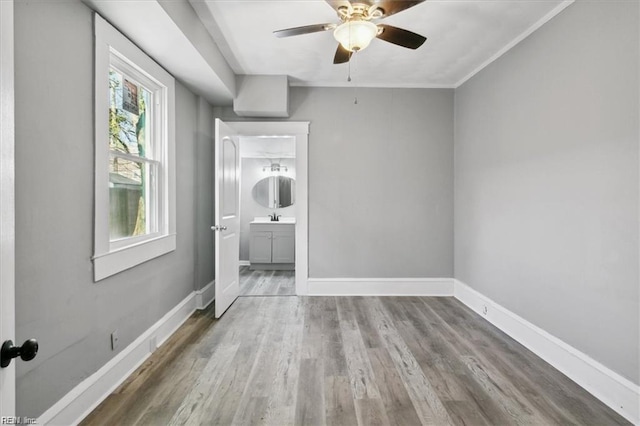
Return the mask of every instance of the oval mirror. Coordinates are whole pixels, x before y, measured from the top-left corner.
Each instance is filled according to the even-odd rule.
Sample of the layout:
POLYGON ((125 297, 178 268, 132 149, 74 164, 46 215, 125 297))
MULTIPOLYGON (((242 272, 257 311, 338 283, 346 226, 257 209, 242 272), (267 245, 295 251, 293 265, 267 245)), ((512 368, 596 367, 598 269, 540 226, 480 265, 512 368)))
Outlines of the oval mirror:
POLYGON ((270 176, 257 182, 253 188, 252 195, 255 201, 263 207, 272 208, 281 208, 293 205, 295 201, 295 179, 284 176, 270 176))

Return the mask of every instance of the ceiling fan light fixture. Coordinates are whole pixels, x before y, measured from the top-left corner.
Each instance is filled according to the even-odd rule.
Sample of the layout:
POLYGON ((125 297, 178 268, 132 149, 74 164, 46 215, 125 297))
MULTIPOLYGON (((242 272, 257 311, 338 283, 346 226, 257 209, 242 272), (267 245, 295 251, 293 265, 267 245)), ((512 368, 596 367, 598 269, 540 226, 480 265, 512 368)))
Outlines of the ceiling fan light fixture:
POLYGON ((353 20, 339 25, 334 31, 334 37, 345 49, 351 52, 356 52, 364 49, 368 46, 372 39, 376 37, 378 33, 378 27, 371 22, 362 20, 353 20))

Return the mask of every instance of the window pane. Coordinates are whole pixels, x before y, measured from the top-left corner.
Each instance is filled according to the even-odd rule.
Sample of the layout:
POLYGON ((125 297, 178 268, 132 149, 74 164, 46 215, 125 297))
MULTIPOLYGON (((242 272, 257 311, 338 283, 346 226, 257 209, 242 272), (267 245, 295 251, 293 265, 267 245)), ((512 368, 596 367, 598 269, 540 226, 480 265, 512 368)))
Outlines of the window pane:
POLYGON ((152 115, 150 109, 152 105, 152 93, 125 75, 112 68, 109 73, 110 102, 109 115, 109 142, 110 150, 148 158, 150 157, 147 151, 149 147, 150 133, 150 122, 152 115))
POLYGON ((150 230, 148 215, 150 197, 149 172, 149 166, 143 162, 135 162, 116 157, 111 157, 109 167, 110 227, 110 241, 123 238, 148 234, 150 230))

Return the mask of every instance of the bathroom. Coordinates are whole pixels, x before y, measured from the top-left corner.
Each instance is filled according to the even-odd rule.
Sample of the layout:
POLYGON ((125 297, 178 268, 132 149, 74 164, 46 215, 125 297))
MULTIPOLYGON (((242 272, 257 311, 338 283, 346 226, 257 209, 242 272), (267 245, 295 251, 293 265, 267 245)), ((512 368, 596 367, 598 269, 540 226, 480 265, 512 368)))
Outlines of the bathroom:
POLYGON ((295 222, 296 217, 295 194, 295 138, 280 136, 253 136, 240 138, 240 240, 239 244, 240 276, 240 296, 289 295, 295 294, 295 222))

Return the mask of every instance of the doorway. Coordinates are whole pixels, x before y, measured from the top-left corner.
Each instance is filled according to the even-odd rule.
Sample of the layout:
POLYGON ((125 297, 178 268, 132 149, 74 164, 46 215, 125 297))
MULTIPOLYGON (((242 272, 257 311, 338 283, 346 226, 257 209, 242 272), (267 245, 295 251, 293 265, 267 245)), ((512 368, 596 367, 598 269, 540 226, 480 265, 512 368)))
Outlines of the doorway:
POLYGON ((295 295, 295 234, 296 212, 296 175, 295 148, 296 138, 291 136, 261 135, 263 136, 240 136, 240 213, 239 270, 240 296, 282 296, 295 295))
POLYGON ((309 122, 227 122, 240 136, 241 164, 241 196, 240 213, 241 217, 240 278, 241 295, 260 296, 307 295, 308 265, 308 250, 307 159, 309 122))

